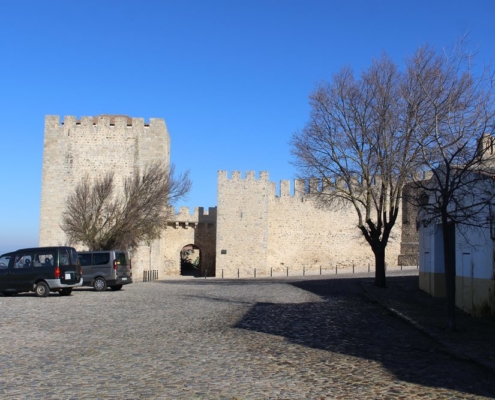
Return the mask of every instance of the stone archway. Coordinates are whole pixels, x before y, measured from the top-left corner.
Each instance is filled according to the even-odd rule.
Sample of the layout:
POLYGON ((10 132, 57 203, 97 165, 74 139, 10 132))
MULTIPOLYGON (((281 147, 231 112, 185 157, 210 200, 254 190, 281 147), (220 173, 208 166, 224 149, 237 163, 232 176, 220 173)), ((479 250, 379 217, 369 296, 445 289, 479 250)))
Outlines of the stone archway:
MULTIPOLYGON (((215 266, 215 231, 214 226, 209 226, 208 224, 200 223, 196 226, 192 227, 189 225, 183 226, 179 223, 172 223, 165 230, 161 239, 163 243, 163 271, 164 275, 173 276, 180 276, 186 274, 190 276, 196 273, 189 268, 181 272, 181 252, 184 250, 195 250, 195 255, 199 249, 200 265, 198 276, 204 277, 206 271, 208 277, 214 276, 215 266)), ((198 255, 191 261, 194 262, 198 255)))
POLYGON ((191 243, 191 244, 184 245, 180 251, 180 276, 192 276, 199 277, 201 272, 201 251, 199 247, 191 243))

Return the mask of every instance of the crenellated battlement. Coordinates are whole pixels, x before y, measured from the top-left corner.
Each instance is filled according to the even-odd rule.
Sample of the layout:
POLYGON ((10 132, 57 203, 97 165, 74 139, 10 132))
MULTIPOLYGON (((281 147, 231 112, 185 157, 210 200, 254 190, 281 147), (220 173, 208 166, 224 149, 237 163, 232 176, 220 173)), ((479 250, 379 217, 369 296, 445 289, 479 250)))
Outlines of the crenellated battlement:
POLYGON ((297 179, 293 180, 281 180, 280 183, 278 195, 277 197, 292 197, 296 196, 300 197, 302 195, 306 194, 306 181, 301 179, 297 179), (292 186, 294 190, 292 192, 292 186))
POLYGON ((267 184, 268 192, 272 198, 284 197, 295 197, 299 198, 304 195, 310 194, 314 194, 322 190, 322 181, 318 179, 304 180, 300 179, 290 180, 281 180, 279 186, 278 192, 276 182, 269 182, 269 173, 266 171, 260 171, 257 179, 255 171, 247 171, 243 178, 240 171, 232 171, 230 179, 227 171, 221 169, 218 173, 218 183, 223 184, 247 182, 258 182, 267 184))
POLYGON ((158 118, 150 118, 148 123, 145 122, 144 118, 135 118, 123 115, 110 115, 105 114, 97 116, 83 116, 78 119, 74 116, 64 116, 64 120, 61 120, 60 116, 52 115, 45 117, 45 127, 51 127, 53 128, 62 126, 66 128, 86 127, 106 127, 127 128, 131 128, 135 127, 139 128, 160 127, 165 125, 164 119, 158 118))
MULTIPOLYGON (((267 187, 267 192, 270 198, 296 198, 299 200, 303 197, 308 197, 322 193, 330 193, 335 190, 345 187, 345 182, 336 178, 326 183, 321 179, 317 178, 307 179, 281 180, 278 185, 274 182, 269 181, 269 174, 265 171, 261 171, 257 180, 255 171, 247 171, 243 178, 240 171, 232 171, 229 179, 227 171, 221 170, 218 173, 218 185, 226 185, 240 183, 244 182, 247 183, 251 182, 266 183, 267 187)), ((376 177, 373 182, 373 186, 380 185, 380 178, 376 177)), ((359 178, 357 176, 354 180, 355 184, 359 184, 359 178)))
POLYGON ((169 208, 173 215, 170 222, 177 222, 200 223, 216 223, 217 215, 217 207, 209 207, 206 212, 203 207, 195 207, 191 213, 190 207, 181 206, 177 212, 173 206, 169 208))
MULTIPOLYGON (((293 181, 293 193, 291 186, 291 181, 285 180, 280 181, 280 187, 279 196, 282 197, 307 195, 313 195, 323 193, 330 193, 341 188, 345 188, 346 186, 345 182, 336 178, 330 181, 325 182, 321 179, 314 178, 309 180, 297 179, 293 181)), ((380 177, 376 177, 372 183, 371 187, 379 186, 381 183, 380 177)), ((356 185, 360 185, 358 177, 356 177, 353 181, 356 185)))
POLYGON ((249 181, 257 181, 255 180, 264 181, 269 181, 269 173, 266 171, 259 171, 259 179, 256 178, 255 171, 246 171, 244 179, 241 175, 241 171, 232 171, 230 179, 228 176, 228 171, 222 170, 218 170, 218 178, 219 182, 222 181, 234 181, 239 182, 244 180, 249 181))

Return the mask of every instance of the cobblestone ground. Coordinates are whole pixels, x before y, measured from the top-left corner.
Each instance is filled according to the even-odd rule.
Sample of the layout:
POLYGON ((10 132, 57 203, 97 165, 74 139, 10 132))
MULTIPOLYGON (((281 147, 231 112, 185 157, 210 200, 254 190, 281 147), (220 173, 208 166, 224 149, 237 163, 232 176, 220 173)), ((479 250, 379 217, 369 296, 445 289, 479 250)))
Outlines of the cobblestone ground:
POLYGON ((77 289, 70 298, 53 294, 44 299, 28 294, 0 298, 0 399, 7 399, 371 399, 458 399, 493 398, 495 394, 495 376, 489 371, 451 357, 435 342, 377 305, 362 298, 358 280, 341 277, 322 281, 308 279, 295 282, 288 280, 190 280, 135 283, 118 292, 97 293, 89 289, 77 289))

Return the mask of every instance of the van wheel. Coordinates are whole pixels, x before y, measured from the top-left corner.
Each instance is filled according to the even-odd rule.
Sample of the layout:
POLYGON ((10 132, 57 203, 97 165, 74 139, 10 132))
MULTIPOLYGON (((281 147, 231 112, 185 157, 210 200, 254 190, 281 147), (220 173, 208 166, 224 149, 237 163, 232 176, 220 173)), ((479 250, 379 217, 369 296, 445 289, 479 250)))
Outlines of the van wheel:
POLYGON ((93 283, 93 288, 94 286, 95 291, 102 291, 106 290, 107 286, 105 279, 101 277, 99 277, 95 279, 93 283))
POLYGON ((116 291, 121 290, 123 285, 119 284, 121 285, 115 285, 110 287, 112 291, 113 290, 116 291))
POLYGON ((60 290, 59 293, 62 296, 70 296, 72 292, 72 288, 64 288, 60 290))
POLYGON ((38 297, 45 297, 49 295, 50 290, 47 284, 44 281, 38 282, 35 287, 35 295, 38 297))

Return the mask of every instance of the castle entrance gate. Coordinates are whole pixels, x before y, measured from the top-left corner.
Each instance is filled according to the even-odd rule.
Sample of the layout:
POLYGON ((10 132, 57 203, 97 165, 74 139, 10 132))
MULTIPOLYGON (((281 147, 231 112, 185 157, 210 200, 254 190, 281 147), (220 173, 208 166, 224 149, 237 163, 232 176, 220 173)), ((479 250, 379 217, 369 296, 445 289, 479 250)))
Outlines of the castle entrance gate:
POLYGON ((180 276, 194 276, 198 277, 200 275, 201 267, 201 251, 199 247, 193 244, 188 244, 181 249, 180 254, 180 276))
POLYGON ((215 275, 216 225, 208 221, 215 216, 214 210, 210 210, 210 214, 206 214, 201 210, 196 210, 194 214, 190 214, 188 209, 181 208, 181 212, 175 215, 175 221, 170 221, 161 238, 162 246, 163 273, 160 272, 160 276, 206 276, 211 277, 215 275))

